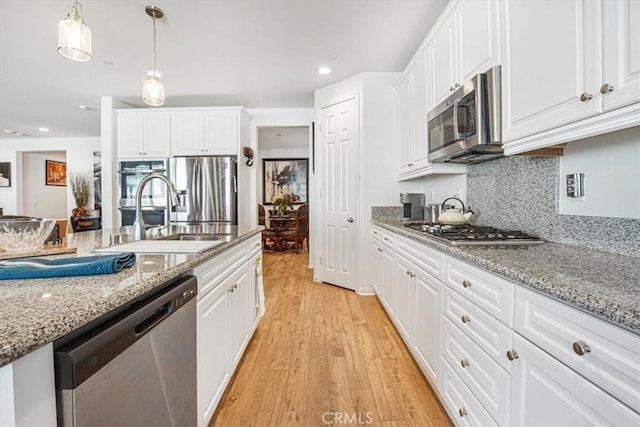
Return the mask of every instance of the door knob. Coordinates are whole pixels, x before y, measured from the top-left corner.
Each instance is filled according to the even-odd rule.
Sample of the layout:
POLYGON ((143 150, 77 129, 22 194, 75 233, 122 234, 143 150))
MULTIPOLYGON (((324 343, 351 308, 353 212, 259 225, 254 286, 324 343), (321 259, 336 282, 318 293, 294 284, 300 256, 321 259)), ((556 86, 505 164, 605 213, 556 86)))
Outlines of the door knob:
POLYGON ((511 351, 507 351, 507 356, 508 360, 512 361, 519 358, 519 354, 514 350, 509 350, 511 351))
POLYGON ((347 220, 347 222, 352 223, 356 220, 352 217, 349 217, 347 220))
POLYGON ((591 353, 591 349, 589 345, 585 342, 581 340, 580 341, 574 342, 573 345, 573 349, 576 354, 580 356, 582 356, 587 353, 591 353))
POLYGON ((600 92, 603 94, 609 93, 613 91, 614 90, 614 86, 607 83, 604 83, 600 88, 600 92))
POLYGON ((580 96, 580 101, 585 102, 592 99, 593 97, 593 95, 587 92, 583 92, 580 96))

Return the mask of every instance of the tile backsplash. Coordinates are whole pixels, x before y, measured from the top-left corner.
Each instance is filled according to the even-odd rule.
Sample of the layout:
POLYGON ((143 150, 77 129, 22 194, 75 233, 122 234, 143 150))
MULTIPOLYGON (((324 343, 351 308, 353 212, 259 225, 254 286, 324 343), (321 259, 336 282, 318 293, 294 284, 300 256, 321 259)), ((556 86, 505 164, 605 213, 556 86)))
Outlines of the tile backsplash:
POLYGON ((640 219, 568 215, 558 214, 560 180, 559 169, 559 158, 513 156, 476 165, 469 165, 467 171, 467 202, 476 213, 473 223, 479 225, 486 225, 500 228, 521 230, 538 236, 549 241, 640 257, 640 219))

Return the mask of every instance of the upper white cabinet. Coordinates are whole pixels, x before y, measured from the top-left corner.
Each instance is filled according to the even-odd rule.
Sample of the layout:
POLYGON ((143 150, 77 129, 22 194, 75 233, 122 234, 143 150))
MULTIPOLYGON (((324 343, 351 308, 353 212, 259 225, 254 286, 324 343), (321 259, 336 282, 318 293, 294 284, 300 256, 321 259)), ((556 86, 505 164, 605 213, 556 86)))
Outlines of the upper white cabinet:
POLYGON ((172 114, 171 139, 171 146, 172 154, 176 156, 199 155, 236 155, 238 151, 239 122, 241 111, 237 110, 226 111, 222 110, 219 111, 187 111, 172 114))
POLYGON ((117 117, 117 136, 118 158, 165 158, 170 156, 170 114, 163 112, 118 112, 117 117))
POLYGON ((492 67, 500 64, 499 23, 499 10, 497 2, 490 0, 464 1, 454 3, 441 17, 441 24, 437 28, 427 45, 428 59, 428 74, 430 86, 430 95, 427 107, 430 110, 448 97, 450 93, 458 88, 467 80, 477 73, 485 71, 492 67))
POLYGON ((540 2, 534 1, 501 2, 503 105, 503 139, 506 154, 513 154, 559 143, 571 141, 640 124, 640 109, 633 105, 640 100, 640 36, 637 29, 640 24, 640 4, 632 0, 598 1, 586 0, 540 2))

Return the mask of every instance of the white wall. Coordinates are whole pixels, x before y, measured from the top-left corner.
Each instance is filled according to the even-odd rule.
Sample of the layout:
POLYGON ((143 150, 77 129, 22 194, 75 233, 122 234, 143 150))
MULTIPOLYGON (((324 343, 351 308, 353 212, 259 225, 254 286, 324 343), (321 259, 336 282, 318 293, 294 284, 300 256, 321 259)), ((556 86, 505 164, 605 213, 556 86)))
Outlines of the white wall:
MULTIPOLYGON (((10 162, 12 166, 11 174, 12 186, 7 188, 0 188, 0 204, 4 209, 4 215, 23 214, 22 209, 24 196, 23 169, 23 153, 50 151, 66 151, 67 172, 93 170, 93 151, 100 151, 100 137, 80 137, 78 138, 26 138, 17 140, 0 139, 0 161, 10 162)), ((75 203, 72 195, 70 186, 66 186, 66 212, 70 215, 75 203)), ((89 206, 93 206, 93 194, 91 194, 89 206)))
POLYGON ((562 214, 627 218, 640 218, 640 127, 632 128, 590 138, 568 144, 564 151, 564 156, 560 158, 559 212, 562 214), (566 194, 566 174, 584 173, 585 179, 584 198, 568 198, 566 194))
POLYGON ((64 219, 69 217, 70 213, 67 209, 67 188, 64 186, 58 186, 46 185, 45 181, 46 173, 45 165, 47 160, 52 160, 62 162, 66 162, 66 152, 54 151, 56 152, 43 152, 23 153, 23 160, 22 176, 23 182, 23 200, 22 213, 26 215, 37 217, 64 219))

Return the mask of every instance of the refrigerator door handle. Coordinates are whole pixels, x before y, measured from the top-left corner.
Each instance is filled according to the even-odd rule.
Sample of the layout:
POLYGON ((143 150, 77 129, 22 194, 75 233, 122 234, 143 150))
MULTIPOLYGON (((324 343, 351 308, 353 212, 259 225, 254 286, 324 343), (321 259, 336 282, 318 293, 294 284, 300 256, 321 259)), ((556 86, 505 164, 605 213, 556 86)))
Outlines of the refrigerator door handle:
POLYGON ((234 190, 235 194, 236 193, 238 192, 237 181, 237 177, 235 176, 233 176, 234 190))

